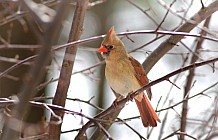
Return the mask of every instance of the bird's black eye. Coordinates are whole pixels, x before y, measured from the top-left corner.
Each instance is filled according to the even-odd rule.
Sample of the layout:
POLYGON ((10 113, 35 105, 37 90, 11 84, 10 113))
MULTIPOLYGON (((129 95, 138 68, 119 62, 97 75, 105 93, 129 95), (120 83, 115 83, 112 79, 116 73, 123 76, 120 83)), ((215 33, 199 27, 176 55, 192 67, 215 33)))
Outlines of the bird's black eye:
POLYGON ((110 47, 109 45, 109 49, 113 49, 115 47, 111 45, 110 47))

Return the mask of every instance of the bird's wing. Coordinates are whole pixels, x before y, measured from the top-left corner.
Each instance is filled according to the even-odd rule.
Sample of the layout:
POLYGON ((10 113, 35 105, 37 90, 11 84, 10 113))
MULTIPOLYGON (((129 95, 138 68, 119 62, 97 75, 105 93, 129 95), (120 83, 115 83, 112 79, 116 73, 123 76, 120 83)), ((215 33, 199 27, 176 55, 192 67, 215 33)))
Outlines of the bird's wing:
MULTIPOLYGON (((135 59, 131 56, 129 54, 129 59, 135 71, 135 75, 140 85, 143 86, 149 83, 149 81, 146 75, 145 74, 144 70, 141 64, 135 59)), ((151 88, 149 88, 146 90, 149 98, 150 100, 152 96, 151 88)))

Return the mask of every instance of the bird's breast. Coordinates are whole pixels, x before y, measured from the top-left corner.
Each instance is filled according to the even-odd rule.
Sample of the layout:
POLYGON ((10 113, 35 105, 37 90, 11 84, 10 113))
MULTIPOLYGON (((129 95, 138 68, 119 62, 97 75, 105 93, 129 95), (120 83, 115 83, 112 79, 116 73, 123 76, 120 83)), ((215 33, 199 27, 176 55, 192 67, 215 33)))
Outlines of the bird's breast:
POLYGON ((118 61, 120 62, 113 62, 115 63, 107 62, 106 63, 105 73, 106 79, 107 81, 110 86, 115 92, 124 96, 129 95, 127 94, 141 87, 138 82, 134 74, 134 70, 131 65, 127 60, 127 62, 123 61, 118 61))

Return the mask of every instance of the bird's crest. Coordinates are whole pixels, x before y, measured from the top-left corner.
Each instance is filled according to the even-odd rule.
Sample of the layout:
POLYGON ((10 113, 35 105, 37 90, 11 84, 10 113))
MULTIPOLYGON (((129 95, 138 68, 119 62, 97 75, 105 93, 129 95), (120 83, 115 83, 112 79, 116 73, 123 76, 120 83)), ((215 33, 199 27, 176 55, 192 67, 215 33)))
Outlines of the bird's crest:
POLYGON ((105 38, 103 42, 105 45, 109 45, 107 44, 112 45, 113 45, 113 43, 117 42, 115 41, 119 39, 118 38, 116 35, 114 28, 114 26, 112 26, 107 33, 105 38))
POLYGON ((115 33, 114 28, 114 26, 113 26, 109 29, 108 34, 111 38, 112 34, 114 34, 115 33))

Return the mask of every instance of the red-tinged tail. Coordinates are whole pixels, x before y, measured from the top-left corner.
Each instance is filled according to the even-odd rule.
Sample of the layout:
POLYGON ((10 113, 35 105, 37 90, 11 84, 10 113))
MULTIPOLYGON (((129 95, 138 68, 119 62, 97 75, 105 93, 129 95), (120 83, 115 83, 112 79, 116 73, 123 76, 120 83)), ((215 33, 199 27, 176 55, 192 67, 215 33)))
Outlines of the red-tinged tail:
POLYGON ((135 101, 136 103, 139 111, 140 113, 141 119, 144 126, 144 127, 153 126, 151 127, 156 127, 157 125, 157 121, 160 122, 160 120, 157 115, 150 103, 146 96, 146 94, 145 96, 143 92, 143 97, 141 101, 138 101, 136 98, 135 101))

